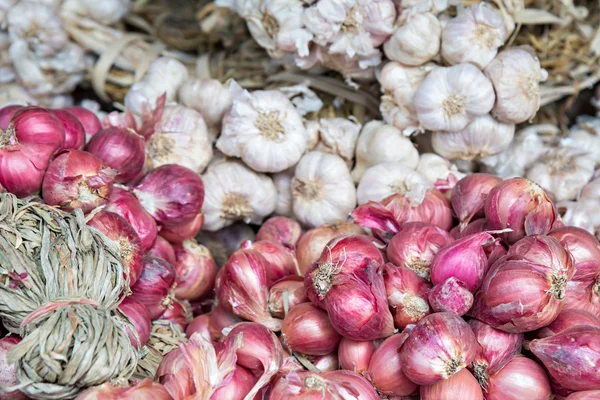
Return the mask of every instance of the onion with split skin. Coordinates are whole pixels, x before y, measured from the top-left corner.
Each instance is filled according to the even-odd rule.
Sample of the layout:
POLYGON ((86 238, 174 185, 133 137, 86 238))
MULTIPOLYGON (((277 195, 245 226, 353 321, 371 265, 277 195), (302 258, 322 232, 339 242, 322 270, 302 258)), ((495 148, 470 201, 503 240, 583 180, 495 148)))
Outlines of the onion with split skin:
POLYGON ((176 260, 174 266, 176 273, 176 281, 175 296, 178 298, 192 301, 201 299, 211 293, 213 288, 218 269, 208 248, 198 243, 193 239, 189 239, 180 244, 173 246, 176 260))
POLYGON ((268 308, 271 315, 276 318, 281 318, 283 319, 286 313, 297 305, 309 301, 308 297, 307 297, 303 278, 299 276, 289 276, 281 279, 273 284, 270 289, 269 292, 268 308))
POLYGON ((412 270, 402 267, 397 267, 388 262, 384 268, 384 280, 388 303, 394 319, 395 326, 399 329, 404 329, 409 325, 417 323, 432 312, 428 302, 428 294, 432 287, 430 283, 419 276, 412 270))

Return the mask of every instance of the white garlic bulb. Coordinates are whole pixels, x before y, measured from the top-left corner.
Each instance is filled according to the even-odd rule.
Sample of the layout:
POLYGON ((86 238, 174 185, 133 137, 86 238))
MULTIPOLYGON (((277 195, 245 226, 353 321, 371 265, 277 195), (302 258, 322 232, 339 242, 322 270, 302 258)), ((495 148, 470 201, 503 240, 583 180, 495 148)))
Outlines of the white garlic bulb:
POLYGON ((65 0, 62 5, 61 13, 66 13, 79 18, 89 18, 105 25, 110 25, 117 22, 128 13, 131 6, 131 0, 105 0, 101 1, 95 0, 65 0))
POLYGON ((270 177, 254 172, 238 161, 222 161, 210 167, 202 177, 204 182, 205 196, 203 208, 204 218, 203 230, 215 231, 232 224, 237 221, 248 223, 258 224, 275 210, 277 199, 277 191, 270 177))
POLYGON ((600 118, 581 116, 577 118, 577 124, 569 129, 568 136, 561 140, 561 145, 567 147, 581 150, 590 154, 594 159, 597 164, 600 164, 600 118))
POLYGON ((290 168, 286 170, 272 175, 272 178, 278 193, 277 202, 275 210, 275 213, 279 215, 291 217, 293 216, 293 202, 291 186, 295 171, 295 168, 290 168))
MULTIPOLYGON (((217 141, 216 145, 218 149, 228 156, 240 157, 246 165, 259 172, 280 172, 296 164, 306 149, 307 134, 301 117, 287 97, 277 90, 257 91, 251 93, 246 90, 233 93, 232 88, 232 106, 223 118, 221 135, 217 141)), ((233 82, 231 86, 238 86, 233 82)))
POLYGON ((356 207, 356 190, 346 164, 339 156, 318 151, 311 151, 303 156, 297 164, 292 182, 293 212, 297 220, 307 227, 314 227, 326 224, 330 224, 346 220, 349 214, 356 207))
POLYGON ((178 164, 186 167, 197 173, 202 173, 212 157, 212 146, 209 140, 206 125, 201 114, 190 108, 179 105, 170 105, 165 108, 160 121, 156 124, 154 132, 146 142, 146 158, 150 168, 154 168, 166 164, 178 164))
POLYGON ((380 109, 385 122, 392 125, 401 130, 418 125, 418 121, 413 103, 414 96, 419 86, 430 71, 437 67, 433 64, 428 64, 418 67, 408 67, 392 60, 386 64, 377 75, 383 94, 381 98, 380 109))
POLYGON ((461 179, 466 175, 459 171, 455 165, 446 159, 434 153, 425 153, 420 156, 419 162, 415 170, 424 177, 427 182, 440 188, 447 187, 461 179))
POLYGON ((23 105, 37 105, 39 100, 34 97, 21 85, 17 83, 12 82, 10 83, 3 83, 0 87, 0 102, 3 106, 8 105, 14 104, 23 105))
POLYGON ((396 162, 388 162, 374 165, 368 168, 363 175, 357 188, 357 200, 359 205, 372 201, 378 202, 395 193, 409 193, 424 192, 433 186, 419 173, 402 163, 396 162))
POLYGON ((596 199, 596 200, 600 199, 600 178, 597 176, 600 170, 596 170, 594 174, 593 179, 589 182, 585 184, 581 191, 579 195, 579 200, 584 199, 596 199))
POLYGON ((438 53, 440 49, 440 41, 442 29, 438 18, 433 14, 429 12, 420 13, 416 12, 408 12, 405 17, 400 16, 400 24, 394 33, 384 44, 384 53, 389 59, 400 62, 405 65, 414 66, 422 65, 433 59, 438 53))
POLYGON ((4 32, 0 32, 0 83, 8 83, 14 81, 16 78, 16 74, 13 68, 8 51, 11 43, 8 33, 4 32))
POLYGON ((441 53, 445 61, 451 65, 469 62, 482 69, 486 67, 498 53, 498 49, 503 46, 506 35, 506 27, 503 17, 488 4, 481 2, 460 11, 458 16, 448 21, 442 32, 441 53))
POLYGON ((126 95, 124 102, 126 107, 134 113, 141 116, 145 108, 153 109, 158 98, 166 93, 166 103, 175 101, 179 88, 188 77, 188 69, 180 62, 172 58, 164 57, 160 57, 151 62, 147 72, 141 81, 134 83, 126 95))
POLYGON ((439 67, 430 72, 417 90, 414 97, 414 103, 419 121, 422 127, 434 131, 458 131, 463 129, 476 117, 489 113, 494 105, 495 96, 492 84, 478 68, 471 64, 460 64, 450 67, 439 67))
POLYGON ((419 155, 417 150, 411 141, 399 130, 393 126, 385 124, 381 121, 375 120, 365 124, 359 136, 356 148, 356 162, 352 174, 355 183, 359 182, 365 170, 371 166, 385 162, 400 162, 412 168, 417 166, 419 159, 419 155))
POLYGON ((539 82, 546 80, 547 76, 546 70, 542 69, 533 49, 528 46, 520 46, 506 49, 499 53, 489 64, 485 69, 485 73, 492 83, 496 93, 496 101, 491 114, 498 120, 507 123, 522 123, 534 117, 540 106, 540 97, 539 82))
POLYGON ((447 9, 451 5, 456 5, 460 4, 460 0, 402 0, 398 1, 403 9, 412 11, 425 12, 432 12, 433 14, 437 14, 441 13, 447 9))
POLYGON ((20 0, 0 0, 0 28, 5 28, 6 18, 8 11, 12 6, 16 4, 20 0))
MULTIPOLYGON (((323 118, 310 124, 307 123, 307 128, 318 134, 318 140, 316 144, 313 148, 320 151, 338 155, 345 161, 347 165, 351 165, 354 158, 356 143, 361 129, 361 125, 357 123, 356 118, 350 117, 349 119, 343 118, 323 118)), ((309 141, 315 140, 310 137, 313 133, 309 137, 309 141)))
POLYGON ((312 150, 316 147, 319 142, 319 136, 320 124, 318 120, 310 120, 306 121, 305 125, 307 137, 307 150, 312 150))
POLYGON ((431 139, 434 151, 443 157, 452 160, 456 159, 469 160, 484 158, 501 152, 507 149, 514 137, 515 128, 515 124, 505 124, 497 121, 488 114, 476 118, 467 125, 464 129, 457 132, 434 132, 431 139))
POLYGON ((592 177, 594 170, 595 162, 592 157, 577 150, 564 148, 554 148, 547 151, 538 158, 529 168, 527 172, 526 177, 538 184, 552 195, 555 201, 571 200, 576 198, 581 189, 586 185, 592 177))

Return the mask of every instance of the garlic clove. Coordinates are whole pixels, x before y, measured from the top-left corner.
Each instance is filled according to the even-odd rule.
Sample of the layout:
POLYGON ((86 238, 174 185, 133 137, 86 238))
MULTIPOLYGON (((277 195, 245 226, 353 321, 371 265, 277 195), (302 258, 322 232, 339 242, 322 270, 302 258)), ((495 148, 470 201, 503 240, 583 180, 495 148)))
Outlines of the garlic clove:
POLYGON ((431 60, 437 55, 440 49, 440 41, 442 29, 439 21, 435 15, 429 12, 417 13, 419 12, 409 12, 400 16, 399 25, 395 32, 384 44, 384 53, 389 59, 400 62, 405 65, 416 66, 422 65, 431 60))

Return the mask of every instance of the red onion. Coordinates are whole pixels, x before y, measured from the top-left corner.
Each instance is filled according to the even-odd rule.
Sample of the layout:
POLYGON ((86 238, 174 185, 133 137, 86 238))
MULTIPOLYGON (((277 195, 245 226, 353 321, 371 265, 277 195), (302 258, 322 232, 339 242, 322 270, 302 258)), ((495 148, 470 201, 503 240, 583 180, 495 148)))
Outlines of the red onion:
POLYGON ((428 298, 432 309, 436 312, 452 312, 460 316, 466 314, 473 304, 473 294, 471 293, 463 282, 454 277, 450 277, 443 282, 433 287, 429 293, 428 298))
POLYGON ((465 369, 463 369, 449 378, 428 386, 421 386, 420 391, 420 400, 446 400, 450 399, 471 400, 483 400, 483 392, 477 381, 469 371, 465 369))
POLYGON ((236 364, 234 371, 229 374, 224 380, 221 385, 213 394, 210 398, 210 400, 243 400, 250 391, 254 387, 258 380, 258 378, 247 369, 236 364))
POLYGON ((239 248, 248 249, 252 249, 258 252, 264 257, 268 264, 267 273, 268 283, 270 285, 284 277, 292 275, 299 275, 296 259, 290 250, 278 242, 267 240, 254 242, 244 241, 239 248))
POLYGON ((418 385, 409 380, 403 371, 403 365, 400 359, 399 349, 407 338, 409 333, 403 332, 392 336, 383 341, 373 354, 369 363, 368 370, 366 374, 371 382, 377 389, 382 396, 407 396, 415 393, 418 389, 418 385))
POLYGON ((267 273, 268 263, 262 255, 254 250, 246 249, 241 249, 233 253, 221 270, 216 285, 216 294, 220 304, 242 318, 263 324, 274 331, 279 331, 281 327, 281 320, 272 318, 268 311, 268 286, 267 273))
POLYGON ((317 369, 321 372, 335 371, 340 369, 339 364, 337 352, 333 352, 325 355, 319 356, 313 356, 307 355, 306 357, 314 366, 317 369))
POLYGON ((590 391, 584 391, 573 393, 567 396, 565 400, 600 400, 600 390, 592 390, 590 391))
POLYGON ((350 370, 358 373, 362 373, 368 369, 369 363, 376 348, 376 345, 374 341, 356 341, 346 338, 342 338, 338 348, 338 356, 339 364, 341 369, 350 370))
POLYGON ((131 386, 117 386, 108 382, 101 385, 88 388, 77 397, 77 400, 161 400, 172 400, 172 397, 163 385, 146 378, 131 386))
POLYGON ((380 269, 383 264, 383 256, 370 237, 360 235, 340 237, 331 241, 320 257, 306 275, 305 282, 308 296, 315 305, 324 307, 328 312, 329 318, 336 331, 345 337, 356 340, 373 340, 390 336, 394 330, 393 319, 388 307, 384 282, 380 269))
POLYGON ((158 230, 156 223, 152 216, 146 212, 137 199, 131 192, 121 187, 115 186, 109 201, 104 210, 113 212, 121 216, 131 225, 138 235, 141 241, 144 251, 148 251, 153 245, 156 239, 158 230))
POLYGON ((255 241, 266 240, 270 240, 275 241, 291 249, 295 248, 302 234, 302 229, 299 223, 286 217, 281 216, 278 216, 267 219, 258 230, 255 241))
POLYGON ((50 205, 57 206, 67 211, 71 211, 80 207, 84 213, 88 213, 95 208, 106 203, 111 195, 115 173, 111 168, 105 167, 99 159, 90 153, 79 150, 70 150, 59 155, 50 163, 44 178, 42 188, 42 196, 45 203, 50 205))
POLYGON ((455 239, 460 239, 467 236, 477 233, 488 231, 489 229, 487 225, 487 221, 485 218, 481 218, 472 221, 461 231, 459 226, 454 227, 450 232, 450 235, 455 239))
POLYGON ((536 399, 547 399, 551 398, 551 390, 548 378, 543 368, 534 361, 522 356, 517 356, 507 363, 506 366, 494 375, 490 376, 488 387, 486 393, 486 400, 513 400, 536 399))
POLYGON ((597 316, 585 310, 573 309, 563 309, 553 322, 537 331, 536 337, 540 339, 552 336, 574 326, 581 325, 591 325, 600 328, 600 318, 597 316))
POLYGON ((335 238, 343 235, 358 234, 364 233, 361 227, 349 222, 342 222, 342 223, 331 225, 324 225, 308 230, 305 234, 301 236, 298 242, 296 254, 301 275, 304 276, 315 261, 320 257, 328 242, 335 238))
POLYGON ((166 226, 184 224, 192 221, 200 213, 204 198, 204 187, 201 177, 190 169, 174 164, 166 164, 155 169, 146 175, 140 184, 134 189, 134 193, 138 198, 145 209, 154 217, 156 221, 166 226))
POLYGON ((284 318, 282 326, 282 338, 286 346, 289 350, 309 355, 325 355, 334 352, 338 347, 341 337, 335 330, 330 322, 326 312, 316 307, 311 303, 303 303, 292 308, 288 314, 284 318))
POLYGON ((171 243, 181 243, 186 240, 195 238, 202 226, 204 221, 204 213, 200 213, 189 222, 183 224, 177 225, 167 226, 163 226, 159 234, 171 243))
MULTIPOLYGON (((17 336, 7 336, 0 339, 0 387, 7 388, 18 384, 14 364, 8 364, 6 357, 8 352, 16 345, 21 342, 21 338, 17 336)), ((7 393, 2 393, 7 399, 24 400, 28 397, 18 390, 7 393)))
POLYGON ((143 269, 135 285, 131 287, 133 294, 131 296, 144 305, 147 310, 151 320, 157 319, 167 308, 171 303, 173 294, 172 289, 175 282, 175 270, 169 263, 160 258, 152 257, 145 257, 143 261, 143 269))
POLYGON ((304 303, 309 301, 305 291, 304 280, 302 277, 292 275, 281 279, 271 286, 269 292, 268 305, 268 309, 271 315, 276 318, 282 318, 285 316, 286 310, 289 310, 299 304, 304 303))
POLYGON ((458 316, 452 313, 436 313, 427 316, 423 319, 410 331, 409 335, 400 348, 400 360, 404 374, 412 381, 420 385, 428 385, 433 384, 443 379, 447 379, 457 372, 469 365, 475 357, 478 347, 477 341, 469 325, 458 316))
POLYGON ((213 289, 216 276, 218 269, 208 249, 205 246, 198 244, 195 240, 191 239, 185 241, 181 244, 175 245, 173 247, 176 257, 176 261, 174 265, 177 277, 176 278, 177 286, 175 290, 176 297, 188 300, 198 300, 208 295, 213 289))
POLYGON ((495 374, 501 369, 511 360, 520 353, 523 341, 523 334, 519 334, 503 332, 475 319, 472 319, 468 322, 475 335, 476 339, 480 346, 472 363, 472 370, 474 375, 477 379, 484 390, 487 388, 489 376, 495 374))
POLYGON ((15 114, 25 106, 19 105, 8 105, 0 108, 0 130, 6 130, 15 114))
POLYGON ((404 329, 411 324, 415 324, 431 312, 428 302, 428 294, 432 286, 429 282, 417 275, 413 270, 402 267, 396 267, 389 263, 385 267, 384 281, 387 295, 387 299, 393 315, 395 326, 400 329, 404 329))
POLYGON ((210 331, 209 327, 210 321, 210 313, 206 313, 208 314, 204 314, 196 316, 188 325, 185 332, 187 337, 189 337, 194 333, 198 332, 207 340, 213 340, 210 331))
POLYGON ((86 150, 100 158, 104 163, 119 172, 116 178, 116 182, 121 183, 127 183, 138 176, 144 166, 145 156, 144 150, 145 144, 143 137, 138 134, 134 130, 115 127, 112 127, 101 130, 94 134, 87 145, 86 150))
POLYGON ((175 253, 173 248, 170 243, 167 242, 163 237, 157 236, 155 241, 151 248, 148 250, 147 255, 150 256, 161 258, 169 263, 169 264, 174 265, 176 261, 175 253))
POLYGON ((180 327, 182 331, 186 332, 188 325, 192 319, 192 315, 191 308, 188 302, 174 299, 167 309, 158 317, 159 320, 163 320, 170 321, 171 323, 180 327))
POLYGON ((573 264, 573 259, 570 253, 553 237, 540 235, 536 235, 523 238, 511 246, 506 255, 511 259, 517 259, 539 264, 546 266, 558 274, 566 276, 568 280, 573 276, 574 270, 573 264))
POLYGON ((97 229, 109 238, 117 242, 121 256, 122 262, 129 272, 130 286, 135 284, 141 272, 143 265, 143 251, 140 238, 128 222, 120 216, 114 213, 106 211, 99 211, 87 224, 97 229))
POLYGON ((367 380, 355 373, 350 371, 334 371, 319 373, 304 371, 292 371, 280 378, 274 384, 269 399, 272 400, 288 400, 292 399, 301 400, 337 400, 341 399, 370 400, 379 400, 379 397, 367 380))
POLYGON ((222 332, 227 329, 242 321, 239 317, 233 314, 224 307, 218 304, 214 308, 210 313, 209 319, 209 330, 213 341, 217 341, 221 340, 224 336, 222 332))
POLYGON ((23 107, 14 115, 7 129, 0 131, 0 185, 10 192, 20 197, 24 197, 36 193, 41 189, 44 173, 52 157, 63 145, 65 137, 64 130, 60 121, 51 113, 44 109, 36 107, 23 107))
POLYGON ((151 321, 145 306, 141 303, 130 296, 127 296, 121 303, 118 308, 130 321, 132 323, 135 330, 135 334, 129 330, 128 326, 124 327, 126 329, 132 345, 139 349, 144 346, 145 346, 149 339, 151 328, 151 321))
POLYGON ((77 106, 73 106, 62 109, 67 111, 76 117, 83 126, 87 141, 96 133, 102 129, 100 121, 95 113, 83 107, 77 106))
POLYGON ((545 234, 549 232, 557 218, 558 214, 553 202, 547 193, 538 185, 524 178, 513 178, 501 182, 490 191, 485 204, 485 214, 489 227, 494 230, 500 230, 509 228, 513 231, 501 234, 508 243, 514 243, 525 236, 537 234, 545 234))
POLYGON ((431 280, 434 285, 441 284, 450 277, 454 277, 464 283, 467 290, 474 292, 478 289, 482 281, 487 268, 488 262, 484 247, 494 242, 495 238, 486 232, 482 232, 467 236, 454 242, 441 250, 435 255, 431 267, 431 280))
POLYGON ((395 265, 408 268, 414 271, 422 278, 429 279, 430 273, 430 267, 434 257, 440 250, 453 242, 452 238, 447 232, 435 225, 423 222, 410 222, 402 225, 401 231, 392 238, 387 248, 387 257, 395 265))
POLYGON ((489 270, 494 263, 501 258, 507 254, 507 249, 503 243, 499 241, 495 241, 495 242, 488 246, 483 247, 486 253, 487 257, 487 270, 489 270))
POLYGON ((484 173, 474 173, 463 178, 453 187, 451 198, 451 202, 454 212, 460 223, 459 228, 460 231, 464 230, 468 223, 474 218, 479 218, 485 216, 484 209, 485 201, 489 192, 503 180, 493 175, 484 173))
POLYGON ((84 128, 80 121, 71 113, 63 109, 50 110, 50 112, 58 118, 64 128, 65 140, 61 150, 79 149, 83 149, 85 142, 85 133, 84 128))
POLYGON ((588 325, 579 325, 564 330, 550 337, 532 340, 529 345, 530 350, 540 359, 554 379, 561 385, 568 389, 577 391, 600 389, 600 375, 598 371, 600 367, 600 327, 588 325))

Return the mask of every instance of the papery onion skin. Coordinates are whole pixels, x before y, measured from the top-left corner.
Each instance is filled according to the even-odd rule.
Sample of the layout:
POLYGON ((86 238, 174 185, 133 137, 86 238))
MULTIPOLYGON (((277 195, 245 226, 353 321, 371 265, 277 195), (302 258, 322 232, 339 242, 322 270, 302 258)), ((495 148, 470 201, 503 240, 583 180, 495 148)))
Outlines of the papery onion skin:
POLYGON ((588 391, 582 391, 573 393, 569 395, 564 399, 567 400, 600 400, 600 390, 592 390, 588 391))
POLYGON ((469 325, 456 315, 452 313, 434 313, 424 318, 410 331, 409 335, 400 348, 400 359, 403 371, 410 380, 420 385, 430 385, 447 378, 469 365, 475 357, 478 347, 477 341, 469 325))
POLYGON ((143 259, 143 268, 136 284, 131 287, 133 297, 145 306, 151 319, 155 320, 163 313, 170 304, 173 296, 172 289, 175 282, 175 270, 169 263, 160 258, 148 256, 143 259))
POLYGON ((100 121, 96 115, 91 111, 83 107, 77 106, 63 108, 67 111, 73 115, 79 120, 83 127, 85 132, 86 137, 89 142, 89 138, 102 129, 100 121))
POLYGON ((258 379, 252 372, 245 368, 238 365, 236 365, 234 371, 227 376, 220 387, 216 390, 210 398, 210 400, 244 400, 245 397, 255 385, 258 379))
POLYGON ((232 313, 224 307, 218 304, 217 304, 210 313, 209 320, 209 330, 213 341, 220 341, 223 337, 223 330, 229 328, 242 321, 242 319, 232 313))
POLYGON ((428 386, 421 386, 420 391, 421 400, 442 400, 451 399, 470 400, 483 400, 483 392, 477 381, 469 371, 464 368, 449 378, 428 386))
POLYGON ((579 325, 567 329, 550 337, 532 340, 529 345, 530 350, 537 356, 548 370, 550 374, 559 384, 568 389, 578 391, 600 389, 600 376, 597 372, 600 368, 600 327, 585 325, 579 325))
POLYGON ((156 221, 166 226, 182 224, 190 222, 200 213, 204 199, 204 186, 201 177, 190 169, 174 164, 166 164, 155 169, 147 174, 139 185, 135 186, 134 193, 148 213, 152 215, 156 221))
POLYGON ((147 251, 146 255, 161 258, 169 263, 169 264, 174 265, 176 261, 175 253, 171 244, 165 239, 159 236, 157 236, 155 241, 151 248, 147 251))
POLYGON ((265 240, 273 240, 289 248, 294 249, 302 235, 302 228, 298 222, 286 217, 281 216, 278 216, 267 219, 261 226, 258 231, 255 239, 256 241, 265 240))
POLYGON ((59 120, 63 126, 65 134, 65 140, 61 150, 82 149, 85 144, 85 133, 84 128, 80 121, 71 113, 63 109, 50 110, 59 120))
POLYGON ((213 339, 211 335, 209 327, 210 321, 210 313, 206 313, 208 314, 204 314, 196 316, 188 325, 185 332, 186 336, 189 337, 194 333, 198 332, 207 340, 212 341, 213 339))
POLYGON ((299 273, 296 260, 293 253, 288 248, 277 242, 268 240, 254 242, 246 241, 241 244, 240 248, 247 249, 252 249, 258 252, 264 257, 268 264, 267 273, 269 287, 275 282, 287 276, 294 275, 299 275, 299 273))
POLYGON ((485 201, 485 215, 491 230, 499 230, 510 228, 511 232, 502 233, 502 237, 510 244, 514 243, 525 236, 537 234, 547 234, 552 228, 558 217, 557 210, 550 196, 538 185, 524 178, 513 178, 501 182, 490 191, 485 201))
POLYGON ((296 351, 304 354, 317 356, 330 354, 337 349, 342 337, 337 333, 331 324, 326 312, 318 308, 311 303, 303 303, 292 308, 283 320, 282 329, 282 339, 289 350, 293 352, 296 351))
POLYGON ((553 237, 541 235, 535 235, 526 237, 513 244, 507 252, 507 256, 511 259, 519 259, 543 265, 549 268, 558 274, 564 275, 568 279, 572 279, 574 272, 574 260, 570 253, 553 237))
POLYGON ((360 234, 364 233, 363 229, 358 225, 348 222, 342 222, 342 223, 330 225, 324 225, 308 230, 305 234, 301 236, 297 244, 297 258, 301 275, 304 276, 313 263, 320 257, 325 247, 329 241, 339 236, 353 234, 360 234))
POLYGON ((407 327, 408 325, 417 323, 432 311, 428 303, 428 294, 432 287, 430 283, 418 275, 413 270, 402 267, 396 267, 389 263, 384 267, 384 282, 389 306, 390 306, 396 327, 401 330, 407 327))
POLYGON ((597 316, 587 311, 579 309, 563 309, 554 321, 536 332, 536 338, 540 339, 552 336, 572 327, 579 325, 591 325, 600 328, 600 318, 597 316))
POLYGON ((429 279, 430 273, 430 267, 434 257, 441 249, 453 242, 452 238, 446 231, 435 225, 424 222, 410 222, 402 225, 400 232, 393 236, 386 250, 388 259, 395 265, 408 268, 414 271, 422 278, 429 279))
POLYGON ((488 231, 489 229, 487 225, 487 221, 485 218, 481 218, 472 221, 461 231, 459 226, 454 227, 449 233, 453 238, 457 240, 470 235, 477 233, 488 231))
POLYGON ((460 316, 466 314, 473 304, 473 295, 467 288, 463 282, 454 277, 450 277, 443 282, 433 287, 430 291, 428 297, 431 308, 436 312, 452 312, 460 316))
POLYGON ((139 175, 144 165, 145 157, 145 143, 143 137, 138 135, 134 130, 116 127, 111 127, 102 130, 93 135, 86 147, 86 150, 100 158, 106 165, 120 172, 116 178, 116 183, 128 183, 139 175))
POLYGON ((409 333, 404 332, 393 335, 382 342, 372 355, 367 371, 366 375, 371 382, 377 389, 380 394, 386 396, 407 396, 415 393, 418 389, 418 385, 411 381, 403 372, 403 365, 400 359, 399 349, 407 338, 409 333))
POLYGON ((303 303, 310 301, 307 297, 303 278, 298 276, 288 276, 274 283, 269 290, 268 310, 273 317, 283 319, 285 315, 285 302, 287 301, 288 310, 290 310, 297 305, 303 303))
POLYGON ((338 355, 339 365, 341 369, 353 371, 359 373, 361 373, 367 370, 373 354, 376 349, 376 345, 374 341, 356 341, 342 337, 338 349, 338 355))
MULTIPOLYGON (((109 211, 117 214, 124 218, 131 225, 138 235, 141 241, 144 251, 149 251, 156 241, 158 230, 157 224, 150 214, 147 213, 133 194, 127 190, 121 187, 115 186, 110 197, 109 201, 104 209, 105 211, 109 211)), ((171 260, 166 260, 170 262, 171 260)))
POLYGON ((459 230, 462 231, 473 218, 483 217, 485 215, 484 210, 485 201, 490 190, 502 181, 502 179, 493 175, 484 173, 477 173, 466 176, 457 182, 452 191, 451 198, 452 207, 460 223, 459 230))
POLYGON ((104 166, 98 158, 90 153, 79 150, 71 150, 60 154, 51 162, 45 174, 42 186, 42 196, 46 204, 57 206, 66 211, 72 211, 79 207, 85 214, 93 210, 93 209, 106 203, 110 197, 113 190, 115 171, 104 166))
POLYGON ((139 400, 143 399, 152 400, 172 400, 173 398, 161 383, 154 382, 147 378, 131 386, 116 386, 108 382, 101 385, 89 388, 80 394, 77 398, 79 400, 139 400))
POLYGON ((200 230, 203 224, 204 220, 204 213, 199 213, 194 219, 187 223, 182 224, 178 225, 166 226, 162 226, 160 231, 160 235, 169 241, 170 243, 177 244, 184 242, 186 240, 195 238, 200 230))
POLYGON ((8 127, 12 118, 13 118, 17 111, 24 107, 21 105, 8 105, 0 108, 0 130, 6 130, 8 127))
POLYGON ((534 361, 522 356, 517 356, 508 363, 497 373, 489 377, 489 382, 485 396, 487 400, 513 400, 536 399, 545 400, 550 399, 552 394, 550 384, 546 373, 542 367, 534 361))
POLYGON ((218 267, 214 261, 210 252, 205 246, 198 244, 194 239, 190 239, 173 246, 176 258, 176 262, 173 266, 176 272, 176 283, 175 294, 177 298, 193 301, 201 299, 211 293, 213 289, 216 276, 218 271, 218 267))
POLYGON ((176 298, 166 309, 158 318, 159 320, 168 321, 177 326, 184 332, 186 331, 189 323, 192 319, 191 308, 188 301, 182 301, 176 298))
POLYGON ((137 337, 130 331, 128 326, 124 327, 127 331, 132 345, 138 349, 146 345, 150 337, 151 325, 151 321, 145 306, 133 298, 129 296, 123 300, 119 306, 120 311, 127 316, 133 325, 137 333, 137 337))
MULTIPOLYGON (((8 364, 6 357, 6 354, 16 345, 21 342, 21 338, 17 336, 8 336, 0 338, 0 387, 6 388, 17 385, 18 383, 14 364, 8 364)), ((24 400, 28 397, 18 390, 13 392, 3 393, 7 399, 16 400, 24 400)))

